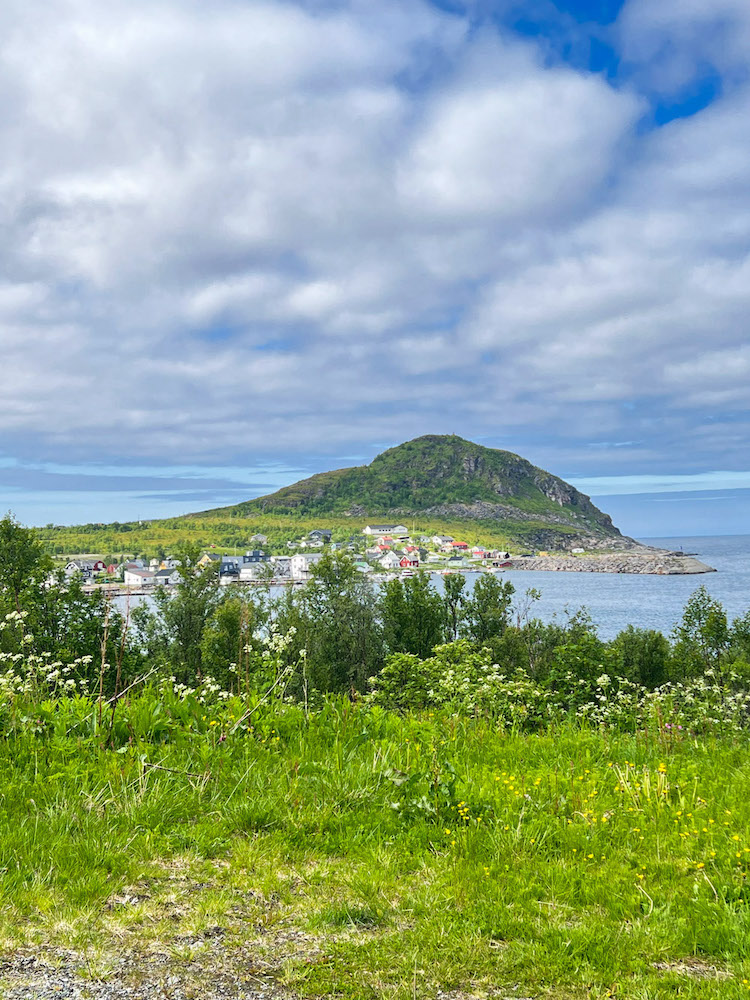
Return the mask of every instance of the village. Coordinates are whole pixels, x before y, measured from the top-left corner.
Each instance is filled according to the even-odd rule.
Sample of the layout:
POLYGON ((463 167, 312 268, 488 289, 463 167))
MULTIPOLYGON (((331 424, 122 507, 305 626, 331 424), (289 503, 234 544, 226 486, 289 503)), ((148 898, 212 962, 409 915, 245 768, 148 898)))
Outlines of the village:
MULTIPOLYGON (((474 546, 448 535, 425 535, 398 524, 373 524, 365 526, 361 533, 341 541, 333 540, 333 530, 323 528, 310 530, 304 537, 286 542, 287 552, 273 554, 267 551, 268 537, 260 532, 250 537, 248 550, 241 554, 224 554, 211 550, 204 552, 196 564, 200 568, 216 564, 218 585, 225 586, 235 584, 303 584, 312 578, 314 567, 327 553, 344 553, 352 559, 356 570, 375 579, 397 574, 408 575, 420 570, 436 573, 485 570, 494 571, 512 567, 512 557, 509 552, 474 546)), ((178 558, 168 555, 161 558, 134 558, 117 563, 107 562, 102 558, 72 558, 65 563, 62 571, 67 579, 77 578, 84 586, 138 592, 148 591, 158 587, 175 587, 180 581, 181 566, 178 558)))

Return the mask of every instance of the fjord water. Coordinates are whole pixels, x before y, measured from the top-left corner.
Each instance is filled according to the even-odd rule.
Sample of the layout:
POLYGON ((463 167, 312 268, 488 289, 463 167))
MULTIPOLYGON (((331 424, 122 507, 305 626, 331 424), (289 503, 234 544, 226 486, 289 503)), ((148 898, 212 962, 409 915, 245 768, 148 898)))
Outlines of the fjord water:
POLYGON ((700 560, 715 568, 718 572, 704 575, 664 576, 537 571, 507 572, 504 577, 512 582, 519 598, 529 587, 539 590, 542 596, 531 611, 533 615, 545 621, 564 618, 584 606, 595 623, 602 638, 610 639, 629 624, 644 628, 658 629, 667 635, 681 616, 684 605, 695 589, 702 585, 722 603, 730 619, 743 614, 750 608, 750 535, 638 539, 644 544, 697 555, 700 560))
MULTIPOLYGON (((681 616, 685 604, 692 593, 702 584, 724 607, 730 619, 744 614, 750 607, 750 535, 737 536, 649 538, 638 539, 644 544, 696 554, 700 560, 715 568, 717 573, 675 576, 537 571, 505 571, 501 577, 511 581, 516 591, 515 604, 523 604, 525 591, 532 587, 541 593, 541 599, 532 606, 530 614, 545 621, 562 620, 584 607, 591 616, 602 639, 610 639, 628 625, 659 630, 668 635, 681 616)), ((143 602, 151 604, 151 597, 115 598, 119 605, 134 607, 143 602)), ((442 576, 432 575, 433 586, 442 593, 442 576)), ((480 574, 468 572, 467 584, 470 589, 480 574)), ((271 587, 274 597, 284 592, 282 587, 271 587)))

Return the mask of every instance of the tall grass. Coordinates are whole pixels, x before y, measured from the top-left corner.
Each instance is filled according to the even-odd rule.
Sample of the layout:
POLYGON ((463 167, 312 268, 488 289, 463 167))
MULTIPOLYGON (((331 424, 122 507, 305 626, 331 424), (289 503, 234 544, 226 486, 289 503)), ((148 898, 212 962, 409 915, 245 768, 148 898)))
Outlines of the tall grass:
POLYGON ((81 695, 6 705, 0 751, 0 908, 3 949, 60 944, 105 955, 125 945, 157 941, 179 958, 183 941, 213 925, 226 929, 228 949, 252 941, 273 952, 276 974, 303 996, 434 997, 438 989, 469 995, 576 997, 737 997, 750 995, 750 891, 746 878, 750 860, 750 759, 746 734, 736 731, 698 736, 670 728, 627 733, 572 720, 534 734, 499 728, 494 721, 442 712, 398 715, 376 706, 332 699, 311 713, 287 704, 265 704, 232 733, 246 705, 235 698, 214 702, 161 687, 123 699, 109 747, 107 716, 98 728, 96 703, 81 695), (316 944, 303 950, 289 944, 289 927, 316 944))

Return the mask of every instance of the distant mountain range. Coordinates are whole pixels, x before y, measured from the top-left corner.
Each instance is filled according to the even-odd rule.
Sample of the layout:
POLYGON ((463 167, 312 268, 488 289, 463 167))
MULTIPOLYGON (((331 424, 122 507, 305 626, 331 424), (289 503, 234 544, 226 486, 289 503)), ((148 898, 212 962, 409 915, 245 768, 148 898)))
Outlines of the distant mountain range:
POLYGON ((342 469, 318 474, 265 496, 205 513, 244 516, 271 514, 316 517, 327 515, 376 518, 381 520, 410 518, 422 516, 437 519, 492 522, 511 536, 538 547, 569 548, 576 546, 611 548, 629 547, 633 541, 622 536, 609 517, 571 485, 511 452, 484 447, 456 436, 426 435, 382 452, 369 465, 342 469))

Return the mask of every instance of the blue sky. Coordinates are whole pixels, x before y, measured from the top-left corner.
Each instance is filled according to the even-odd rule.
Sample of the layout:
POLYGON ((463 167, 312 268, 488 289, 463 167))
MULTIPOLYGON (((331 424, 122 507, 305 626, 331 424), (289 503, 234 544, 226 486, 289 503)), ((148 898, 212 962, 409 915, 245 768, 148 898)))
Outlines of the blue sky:
POLYGON ((583 488, 631 535, 745 531, 750 512, 747 317, 750 313, 750 7, 745 0, 528 0, 286 0, 111 0, 50 0, 41 8, 8 0, 0 12, 0 348, 5 378, 0 401, 0 503, 31 524, 163 516, 243 500, 323 469, 369 461, 381 449, 423 433, 451 433, 517 452, 583 488))

